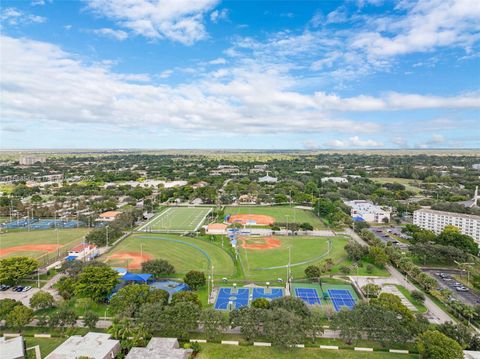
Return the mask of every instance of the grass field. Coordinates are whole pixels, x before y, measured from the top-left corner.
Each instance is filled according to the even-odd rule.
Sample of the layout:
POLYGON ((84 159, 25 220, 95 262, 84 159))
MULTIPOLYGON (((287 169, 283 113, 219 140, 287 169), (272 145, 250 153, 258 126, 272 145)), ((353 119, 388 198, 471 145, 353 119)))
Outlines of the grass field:
MULTIPOLYGON (((289 249, 290 247, 291 269, 293 277, 304 277, 304 269, 309 265, 319 263, 327 258, 332 258, 334 262, 346 256, 343 248, 348 241, 347 237, 287 237, 281 236, 277 237, 281 244, 279 248, 264 249, 260 250, 239 248, 240 256, 243 269, 246 279, 253 280, 275 280, 278 278, 286 279, 287 266, 289 259, 289 249), (265 269, 261 270, 259 268, 270 268, 273 267, 282 267, 280 268, 265 269), (331 248, 328 242, 331 241, 331 248)), ((258 241, 258 238, 253 237, 251 241, 258 241)))
POLYGON ((154 231, 177 232, 193 231, 198 229, 203 222, 208 213, 212 210, 208 207, 168 207, 143 226, 139 228, 139 230, 154 231))
POLYGON ((395 359, 400 358, 407 359, 418 358, 418 355, 399 354, 395 354, 384 352, 359 352, 351 350, 323 350, 316 348, 288 349, 283 349, 271 347, 237 346, 208 343, 200 345, 202 349, 197 357, 200 359, 222 359, 226 358, 235 359, 251 358, 260 359, 274 358, 279 359, 295 359, 299 358, 306 359, 381 359, 395 359))
MULTIPOLYGON (((44 338, 24 337, 25 339, 26 348, 30 348, 39 345, 42 357, 44 358, 66 340, 66 338, 44 338)), ((35 352, 33 349, 27 351, 26 359, 36 359, 35 352)))
POLYGON ((151 258, 168 260, 175 268, 177 273, 185 273, 191 270, 209 271, 210 263, 214 266, 214 274, 217 276, 233 276, 236 272, 234 262, 231 256, 219 246, 206 240, 199 239, 174 235, 160 234, 134 234, 124 240, 109 253, 106 256, 107 263, 113 266, 127 267, 127 257, 113 259, 109 257, 121 257, 123 253, 136 253, 139 257, 142 247, 145 260, 151 258))
POLYGON ((311 224, 316 229, 324 229, 326 227, 322 220, 309 210, 298 209, 290 206, 227 206, 224 211, 226 215, 243 214, 251 214, 266 215, 275 218, 275 221, 281 223, 286 223, 288 215, 288 223, 302 223, 306 222, 311 224))
POLYGON ((58 251, 62 257, 66 255, 69 249, 82 242, 89 229, 83 228, 76 228, 74 229, 58 229, 58 239, 59 249, 57 249, 57 235, 56 230, 45 230, 23 231, 5 233, 0 235, 0 258, 16 256, 26 256, 36 258, 42 265, 45 261, 56 257, 58 251))
MULTIPOLYGON (((422 191, 422 189, 416 186, 415 185, 415 180, 402 178, 397 178, 391 177, 393 178, 384 177, 386 178, 369 178, 374 182, 382 184, 387 183, 398 183, 404 185, 406 189, 413 192, 418 193, 422 191)), ((422 182, 420 181, 416 180, 418 181, 416 182, 422 182)))

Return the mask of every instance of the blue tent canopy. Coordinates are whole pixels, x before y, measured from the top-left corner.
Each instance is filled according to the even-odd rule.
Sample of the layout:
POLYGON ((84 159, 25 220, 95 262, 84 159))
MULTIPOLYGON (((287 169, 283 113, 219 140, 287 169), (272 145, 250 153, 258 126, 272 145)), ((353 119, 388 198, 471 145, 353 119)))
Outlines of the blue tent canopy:
POLYGON ((142 282, 144 283, 148 281, 152 275, 153 274, 147 274, 145 273, 139 274, 127 272, 121 279, 125 281, 142 282))
POLYGON ((363 217, 357 216, 352 218, 354 222, 355 221, 358 222, 362 222, 366 221, 362 218, 363 217))
POLYGON ((76 256, 70 255, 72 256, 68 256, 64 259, 69 262, 70 261, 72 261, 76 259, 78 257, 76 256))

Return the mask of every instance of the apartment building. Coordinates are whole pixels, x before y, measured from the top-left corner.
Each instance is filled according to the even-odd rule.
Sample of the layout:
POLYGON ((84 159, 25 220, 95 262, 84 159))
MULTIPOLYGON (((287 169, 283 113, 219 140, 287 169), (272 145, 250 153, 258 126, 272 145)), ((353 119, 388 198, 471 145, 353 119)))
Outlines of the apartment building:
POLYGON ((440 211, 428 209, 421 209, 414 212, 413 217, 413 224, 417 225, 422 228, 430 230, 438 234, 448 225, 452 225, 460 229, 461 233, 471 236, 476 242, 480 243, 480 216, 449 212, 440 211))

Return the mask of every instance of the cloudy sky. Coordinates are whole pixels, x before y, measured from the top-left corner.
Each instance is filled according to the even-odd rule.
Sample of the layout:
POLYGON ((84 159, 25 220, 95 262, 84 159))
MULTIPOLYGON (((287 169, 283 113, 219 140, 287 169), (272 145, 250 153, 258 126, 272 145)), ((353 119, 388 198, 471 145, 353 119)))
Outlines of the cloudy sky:
POLYGON ((144 0, 95 0, 73 1, 45 0, 21 1, 2 1, 0 51, 0 93, 1 148, 237 148, 260 149, 385 148, 479 148, 480 143, 480 0, 398 0, 296 1, 144 0))

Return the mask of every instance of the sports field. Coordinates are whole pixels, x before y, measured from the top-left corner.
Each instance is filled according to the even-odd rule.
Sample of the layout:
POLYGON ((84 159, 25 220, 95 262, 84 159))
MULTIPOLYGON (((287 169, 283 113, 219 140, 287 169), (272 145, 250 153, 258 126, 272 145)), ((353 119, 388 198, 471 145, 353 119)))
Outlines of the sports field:
POLYGON ((297 223, 301 224, 306 222, 311 224, 316 229, 324 229, 326 227, 322 220, 311 211, 288 206, 230 206, 225 208, 225 215, 248 214, 252 214, 270 216, 274 218, 275 222, 282 223, 297 223))
POLYGON ((202 225, 206 217, 211 210, 209 207, 167 207, 151 220, 138 229, 144 231, 175 232, 195 231, 202 225))
POLYGON ((417 184, 415 183, 420 183, 423 181, 419 180, 415 180, 403 178, 385 177, 381 177, 383 178, 369 178, 373 181, 377 183, 383 184, 388 183, 396 183, 404 185, 406 190, 412 191, 413 192, 418 193, 423 190, 415 185, 417 184))
POLYGON ((109 253, 105 257, 106 262, 113 267, 127 267, 131 270, 136 270, 140 269, 143 255, 143 261, 151 259, 164 259, 169 261, 175 268, 177 273, 185 273, 191 270, 197 270, 206 272, 210 270, 210 264, 214 266, 214 275, 231 277, 236 272, 234 263, 232 258, 227 252, 217 245, 201 239, 163 234, 152 234, 135 234, 130 236, 125 239, 109 253))
POLYGON ((289 250, 290 254, 291 272, 294 278, 304 277, 304 270, 308 265, 317 264, 327 258, 331 258, 335 261, 345 256, 344 246, 349 240, 345 237, 338 236, 334 237, 302 237, 294 236, 288 237, 282 236, 265 238, 251 237, 240 238, 238 242, 241 263, 246 279, 260 281, 273 281, 279 278, 286 280, 287 266, 289 259, 289 250))
POLYGON ((55 230, 42 230, 13 232, 1 234, 0 241, 0 258, 16 256, 26 256, 35 258, 43 264, 52 259, 56 258, 58 254, 62 257, 66 255, 69 249, 84 241, 84 237, 89 231, 89 229, 83 228, 76 228, 72 229, 58 229, 58 244, 57 241, 57 234, 55 230))

